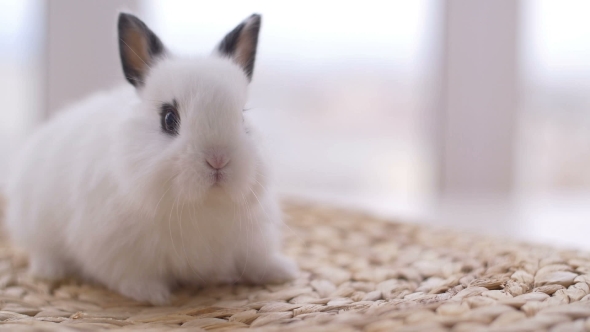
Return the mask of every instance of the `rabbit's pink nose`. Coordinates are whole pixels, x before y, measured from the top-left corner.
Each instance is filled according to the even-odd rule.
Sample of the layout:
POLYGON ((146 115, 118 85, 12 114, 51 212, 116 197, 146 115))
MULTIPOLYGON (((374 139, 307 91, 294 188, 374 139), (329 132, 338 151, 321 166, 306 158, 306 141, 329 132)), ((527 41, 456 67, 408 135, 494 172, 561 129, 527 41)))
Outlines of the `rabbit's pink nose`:
POLYGON ((206 159, 207 164, 212 168, 216 170, 219 170, 223 168, 229 163, 229 159, 226 155, 217 153, 214 153, 207 156, 206 159))

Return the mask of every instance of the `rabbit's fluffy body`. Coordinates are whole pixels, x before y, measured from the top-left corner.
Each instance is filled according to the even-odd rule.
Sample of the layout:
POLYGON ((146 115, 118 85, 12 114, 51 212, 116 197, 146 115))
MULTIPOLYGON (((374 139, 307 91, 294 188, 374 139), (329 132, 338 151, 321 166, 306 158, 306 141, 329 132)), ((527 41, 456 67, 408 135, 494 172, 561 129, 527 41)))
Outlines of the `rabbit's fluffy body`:
POLYGON ((31 272, 36 276, 53 279, 73 274, 99 282, 129 297, 154 303, 166 303, 172 287, 178 284, 203 285, 239 281, 258 283, 291 279, 297 271, 295 264, 280 253, 282 219, 277 201, 272 193, 259 143, 242 110, 247 98, 248 79, 241 68, 229 59, 214 55, 200 58, 181 58, 165 56, 151 66, 141 89, 125 86, 90 98, 63 111, 38 131, 20 153, 7 186, 7 226, 14 241, 30 253, 31 272), (180 119, 177 136, 162 132, 161 103, 176 103, 180 119), (210 153, 224 154, 229 161, 219 174, 204 161, 210 153))

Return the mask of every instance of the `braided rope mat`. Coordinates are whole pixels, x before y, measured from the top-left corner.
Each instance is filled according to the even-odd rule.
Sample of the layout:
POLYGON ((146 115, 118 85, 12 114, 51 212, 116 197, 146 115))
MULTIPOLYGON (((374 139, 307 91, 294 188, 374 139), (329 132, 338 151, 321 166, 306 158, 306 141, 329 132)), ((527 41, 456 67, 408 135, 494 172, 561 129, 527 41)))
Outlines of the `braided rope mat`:
POLYGON ((290 205, 285 208, 291 230, 286 231, 286 252, 297 259, 303 272, 298 279, 284 285, 250 286, 235 285, 197 290, 179 290, 171 306, 154 307, 129 300, 102 288, 73 281, 64 281, 54 284, 32 279, 26 275, 26 257, 8 246, 5 241, 0 242, 0 330, 19 331, 75 331, 151 329, 157 331, 173 329, 226 331, 244 328, 267 331, 590 331, 590 254, 508 242, 416 225, 391 223, 361 214, 332 209, 290 205))

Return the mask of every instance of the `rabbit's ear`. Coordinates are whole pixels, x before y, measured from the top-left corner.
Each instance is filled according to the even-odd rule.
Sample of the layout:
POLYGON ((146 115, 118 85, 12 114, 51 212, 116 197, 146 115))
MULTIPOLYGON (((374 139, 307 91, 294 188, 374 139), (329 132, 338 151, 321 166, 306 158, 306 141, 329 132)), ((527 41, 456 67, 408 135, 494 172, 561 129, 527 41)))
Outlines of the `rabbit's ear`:
POLYGON ((131 14, 121 13, 118 20, 119 49, 124 75, 129 82, 136 87, 142 87, 148 71, 158 57, 162 56, 165 52, 164 45, 156 35, 139 19, 131 14))
POLYGON ((219 45, 217 50, 222 56, 226 56, 230 58, 236 63, 243 68, 249 80, 251 80, 253 72, 256 54, 259 31, 261 26, 261 16, 257 14, 254 14, 246 19, 230 32, 226 35, 219 45))

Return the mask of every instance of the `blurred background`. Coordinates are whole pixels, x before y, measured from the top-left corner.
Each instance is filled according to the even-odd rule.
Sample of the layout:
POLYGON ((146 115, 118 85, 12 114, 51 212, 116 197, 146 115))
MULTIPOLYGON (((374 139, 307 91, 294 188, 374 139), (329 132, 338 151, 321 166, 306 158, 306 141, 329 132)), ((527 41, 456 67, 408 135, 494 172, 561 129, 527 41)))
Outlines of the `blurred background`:
POLYGON ((273 160, 278 189, 284 197, 359 208, 408 221, 425 222, 489 234, 563 246, 590 249, 590 149, 590 19, 590 2, 583 0, 513 0, 315 1, 282 2, 274 1, 110 0, 92 1, 64 0, 0 0, 0 186, 12 156, 31 132, 65 105, 95 91, 123 83, 116 41, 116 14, 125 9, 140 15, 172 51, 183 54, 208 53, 227 32, 254 11, 264 15, 248 112, 264 135, 273 160))

